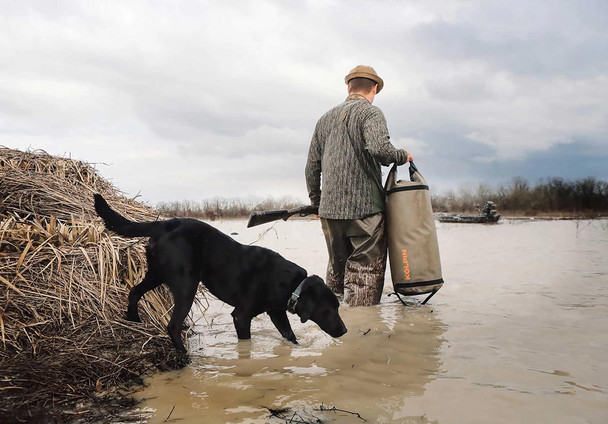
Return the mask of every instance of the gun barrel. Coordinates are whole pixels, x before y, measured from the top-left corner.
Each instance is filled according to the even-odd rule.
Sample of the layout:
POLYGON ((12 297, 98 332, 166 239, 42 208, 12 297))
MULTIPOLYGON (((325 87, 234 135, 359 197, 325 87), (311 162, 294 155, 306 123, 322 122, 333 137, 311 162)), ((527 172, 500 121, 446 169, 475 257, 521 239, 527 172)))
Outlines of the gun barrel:
POLYGON ((247 226, 247 228, 282 219, 290 213, 285 209, 283 210, 259 211, 255 211, 250 214, 247 226))
POLYGON ((250 215, 247 226, 247 228, 282 219, 286 220, 290 217, 297 214, 304 216, 311 214, 318 214, 318 207, 309 205, 288 210, 284 209, 280 210, 260 211, 253 211, 250 215))

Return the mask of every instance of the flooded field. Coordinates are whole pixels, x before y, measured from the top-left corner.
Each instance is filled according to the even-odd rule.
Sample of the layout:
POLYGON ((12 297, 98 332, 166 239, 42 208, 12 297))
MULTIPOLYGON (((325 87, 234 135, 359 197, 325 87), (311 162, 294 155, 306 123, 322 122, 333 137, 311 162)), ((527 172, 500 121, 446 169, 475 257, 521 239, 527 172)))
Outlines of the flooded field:
MULTIPOLYGON (((198 322, 188 343, 193 363, 183 370, 155 375, 147 380, 149 386, 140 393, 142 411, 149 413, 149 422, 260 423, 286 422, 385 423, 608 423, 608 221, 505 221, 497 225, 437 224, 445 286, 427 305, 420 305, 421 298, 409 298, 405 308, 391 292, 390 275, 387 279, 381 304, 373 307, 339 308, 349 333, 339 339, 332 339, 310 322, 302 324, 293 316, 289 316, 300 345, 284 341, 265 314, 254 320, 251 341, 237 341, 228 306, 211 299, 207 313, 198 322)), ((324 277, 327 255, 319 221, 302 220, 279 223, 246 230, 244 221, 212 223, 244 244, 252 242, 274 249, 314 273, 324 277)))

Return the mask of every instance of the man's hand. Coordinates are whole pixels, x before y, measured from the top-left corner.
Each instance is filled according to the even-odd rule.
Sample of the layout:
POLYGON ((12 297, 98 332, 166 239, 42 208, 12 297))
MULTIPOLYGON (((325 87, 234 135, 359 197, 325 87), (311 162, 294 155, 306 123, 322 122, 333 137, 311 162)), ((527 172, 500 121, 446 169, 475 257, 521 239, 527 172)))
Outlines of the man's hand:
POLYGON ((407 156, 406 164, 408 162, 413 162, 414 160, 413 155, 412 157, 406 149, 401 149, 406 152, 407 156))

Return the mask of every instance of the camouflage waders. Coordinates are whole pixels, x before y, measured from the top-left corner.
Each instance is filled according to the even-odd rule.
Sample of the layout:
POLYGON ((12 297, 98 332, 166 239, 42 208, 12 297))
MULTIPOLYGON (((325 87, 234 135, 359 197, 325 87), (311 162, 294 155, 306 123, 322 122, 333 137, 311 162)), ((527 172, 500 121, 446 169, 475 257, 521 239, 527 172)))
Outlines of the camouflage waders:
POLYGON ((321 219, 329 254, 326 283, 338 295, 344 295, 344 301, 351 306, 365 306, 379 304, 383 288, 387 257, 386 240, 384 232, 384 215, 380 213, 361 219, 353 220, 321 219))

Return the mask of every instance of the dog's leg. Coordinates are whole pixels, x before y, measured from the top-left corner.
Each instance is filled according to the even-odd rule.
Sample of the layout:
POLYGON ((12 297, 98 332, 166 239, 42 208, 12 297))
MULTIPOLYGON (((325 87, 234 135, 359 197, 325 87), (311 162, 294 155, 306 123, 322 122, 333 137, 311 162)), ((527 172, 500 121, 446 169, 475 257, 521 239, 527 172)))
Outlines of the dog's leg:
POLYGON ((295 344, 297 344, 297 340, 295 335, 291 327, 286 311, 282 310, 273 310, 267 312, 271 319, 271 320, 283 337, 295 344))
POLYGON ((186 350, 182 341, 181 333, 182 325, 190 310, 196 294, 198 283, 195 281, 191 282, 183 281, 184 284, 176 287, 183 287, 188 288, 188 291, 181 291, 173 290, 174 303, 174 307, 170 321, 168 325, 168 332, 175 348, 179 351, 185 353, 186 350))
POLYGON ((159 286, 162 282, 157 277, 153 271, 149 269, 141 282, 133 287, 131 289, 129 293, 129 300, 126 318, 131 321, 142 322, 138 312, 138 302, 145 293, 159 286))
POLYGON ((236 307, 231 314, 233 317, 233 322, 237 333, 237 337, 243 340, 247 340, 251 338, 251 332, 250 330, 252 317, 236 307))

